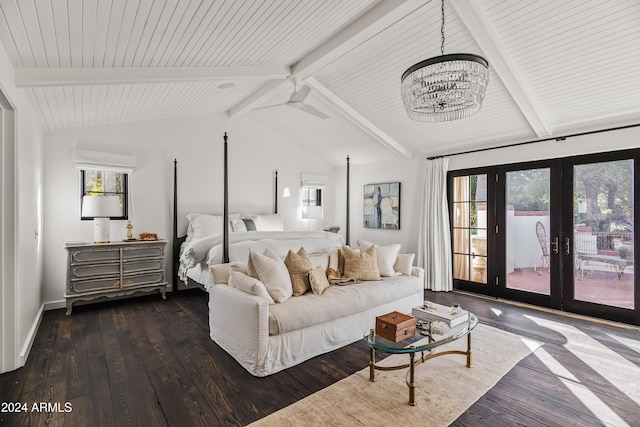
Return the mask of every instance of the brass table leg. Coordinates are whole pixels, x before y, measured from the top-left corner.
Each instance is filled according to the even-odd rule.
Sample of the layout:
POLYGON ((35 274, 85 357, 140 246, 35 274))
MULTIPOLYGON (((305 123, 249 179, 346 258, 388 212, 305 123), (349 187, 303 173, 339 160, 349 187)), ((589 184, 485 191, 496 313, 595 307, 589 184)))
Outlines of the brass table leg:
POLYGON ((369 380, 372 382, 376 381, 375 380, 375 349, 371 346, 370 353, 370 361, 369 365, 370 369, 370 376, 369 380))
POLYGON ((472 362, 471 343, 471 334, 470 331, 467 335, 467 354, 466 352, 467 360, 467 365, 466 363, 467 368, 471 368, 472 366, 472 362))
POLYGON ((410 354, 409 377, 409 384, 408 382, 409 390, 409 405, 416 406, 415 397, 415 353, 411 352, 410 354))

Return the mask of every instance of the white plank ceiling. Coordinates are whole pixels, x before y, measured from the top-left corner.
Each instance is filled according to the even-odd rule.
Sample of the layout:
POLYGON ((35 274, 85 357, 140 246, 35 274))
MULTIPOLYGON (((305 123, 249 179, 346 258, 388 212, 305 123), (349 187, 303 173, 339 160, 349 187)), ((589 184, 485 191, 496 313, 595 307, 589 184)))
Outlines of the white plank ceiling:
POLYGON ((598 129, 640 123, 640 3, 636 0, 446 0, 445 53, 466 52, 485 55, 491 66, 490 83, 482 110, 472 117, 448 123, 424 124, 407 119, 400 98, 400 76, 412 64, 440 53, 440 1, 436 0, 79 0, 0 0, 0 42, 15 67, 17 84, 26 91, 49 130, 208 113, 226 112, 233 119, 244 115, 315 154, 340 165, 349 154, 355 164, 401 156, 434 155, 598 129), (330 116, 326 121, 287 106, 257 110, 253 108, 288 101, 297 80, 313 89, 306 102, 330 116))

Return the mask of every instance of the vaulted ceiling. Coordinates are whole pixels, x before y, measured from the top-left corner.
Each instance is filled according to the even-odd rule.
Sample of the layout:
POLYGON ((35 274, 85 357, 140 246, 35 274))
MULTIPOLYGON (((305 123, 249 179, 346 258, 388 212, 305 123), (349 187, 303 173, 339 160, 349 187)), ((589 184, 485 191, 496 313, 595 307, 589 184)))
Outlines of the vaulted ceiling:
POLYGON ((410 65, 440 53, 440 1, 436 0, 223 0, 0 0, 0 39, 16 70, 16 84, 25 90, 48 128, 57 129, 208 113, 226 112, 232 120, 242 116, 257 122, 310 151, 340 165, 348 154, 357 162, 376 161, 399 156, 435 155, 624 125, 640 123, 640 3, 636 0, 446 0, 445 53, 465 52, 483 55, 490 62, 490 81, 482 111, 464 120, 433 124, 412 121, 406 117, 400 97, 400 76, 410 65), (257 107, 286 102, 295 88, 307 84, 312 92, 304 102, 331 116, 324 120, 289 106, 265 109, 257 107))

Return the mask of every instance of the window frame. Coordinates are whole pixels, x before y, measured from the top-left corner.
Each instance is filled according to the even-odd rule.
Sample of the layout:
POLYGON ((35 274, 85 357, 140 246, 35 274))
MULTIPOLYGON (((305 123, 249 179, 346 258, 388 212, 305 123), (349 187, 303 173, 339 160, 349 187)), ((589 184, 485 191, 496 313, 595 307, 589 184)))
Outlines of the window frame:
POLYGON ((87 195, 86 186, 86 172, 92 170, 99 172, 106 173, 110 172, 115 173, 119 173, 123 175, 122 185, 123 189, 121 192, 91 192, 91 193, 107 195, 122 195, 123 204, 122 208, 123 214, 122 216, 113 216, 108 219, 113 220, 129 220, 128 211, 128 200, 129 196, 128 175, 130 175, 126 172, 112 171, 100 169, 80 169, 80 219, 83 221, 89 221, 94 219, 94 217, 86 216, 82 216, 82 201, 84 196, 87 195))
POLYGON ((302 194, 301 207, 322 207, 322 188, 308 187, 302 186, 302 194), (313 190, 315 190, 315 199, 311 199, 309 196, 311 195, 313 190), (309 201, 315 201, 315 204, 310 204, 309 201))

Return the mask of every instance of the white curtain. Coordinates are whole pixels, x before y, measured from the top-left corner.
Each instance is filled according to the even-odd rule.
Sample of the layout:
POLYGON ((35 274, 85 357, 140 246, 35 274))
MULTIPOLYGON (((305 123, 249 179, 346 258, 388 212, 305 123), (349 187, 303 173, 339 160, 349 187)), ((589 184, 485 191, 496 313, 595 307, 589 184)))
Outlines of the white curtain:
POLYGON ((453 291, 452 261, 449 214, 447 200, 447 179, 448 159, 444 158, 431 160, 427 160, 425 170, 424 187, 421 206, 421 213, 418 252, 418 265, 425 269, 425 289, 437 291, 453 291))

